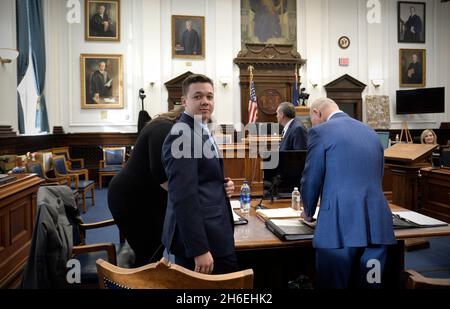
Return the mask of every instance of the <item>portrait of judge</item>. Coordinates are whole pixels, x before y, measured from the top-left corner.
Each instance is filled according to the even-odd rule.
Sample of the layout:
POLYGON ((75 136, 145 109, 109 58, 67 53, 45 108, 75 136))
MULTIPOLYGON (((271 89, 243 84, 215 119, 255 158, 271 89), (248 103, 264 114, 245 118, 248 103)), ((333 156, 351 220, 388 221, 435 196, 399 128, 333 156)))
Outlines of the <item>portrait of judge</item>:
POLYGON ((172 40, 173 44, 172 49, 172 54, 174 58, 204 58, 204 17, 188 16, 172 16, 172 40))
POLYGON ((98 62, 97 70, 94 71, 90 80, 90 87, 92 100, 96 103, 100 103, 100 98, 104 99, 107 98, 111 98, 112 94, 112 84, 113 80, 112 80, 111 76, 106 69, 106 62, 102 60, 98 62))
POLYGON ((241 0, 241 44, 252 43, 279 44, 292 44, 296 45, 296 24, 297 20, 296 16, 297 12, 295 0, 241 0))
POLYGON ((82 108, 123 108, 123 81, 122 59, 122 55, 91 55, 81 54, 81 62, 82 76, 84 76, 84 82, 82 85, 82 108))
POLYGON ((87 15, 86 22, 87 29, 86 30, 86 40, 119 40, 119 1, 110 1, 106 2, 86 0, 86 11, 87 15))
POLYGON ((401 75, 401 83, 400 83, 402 87, 412 87, 410 86, 418 87, 425 86, 425 50, 418 50, 400 49, 401 75))
POLYGON ((425 43, 425 3, 405 2, 399 2, 398 15, 399 13, 399 42, 418 43, 425 43))

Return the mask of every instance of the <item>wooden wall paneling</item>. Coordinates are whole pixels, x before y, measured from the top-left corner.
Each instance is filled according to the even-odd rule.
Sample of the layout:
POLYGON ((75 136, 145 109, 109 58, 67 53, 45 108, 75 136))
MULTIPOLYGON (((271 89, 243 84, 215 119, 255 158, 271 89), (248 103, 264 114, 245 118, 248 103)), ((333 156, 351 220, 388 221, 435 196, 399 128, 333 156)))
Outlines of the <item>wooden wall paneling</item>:
POLYGON ((257 122, 276 122, 276 109, 281 102, 292 100, 293 86, 295 82, 295 68, 299 69, 307 61, 302 58, 293 45, 251 44, 246 44, 245 48, 239 52, 234 62, 240 69, 241 110, 241 118, 243 123, 246 123, 248 119, 248 109, 250 78, 249 65, 254 67, 253 74, 258 106, 258 113, 257 122))
POLYGON ((421 170, 422 178, 422 195, 423 205, 420 211, 426 215, 427 215, 450 223, 450 168, 435 169, 429 168, 425 168, 421 170))
POLYGON ((358 120, 362 121, 362 93, 367 85, 357 80, 349 75, 346 74, 342 76, 324 86, 327 92, 327 97, 335 101, 339 105, 340 109, 348 113, 352 117, 358 120))

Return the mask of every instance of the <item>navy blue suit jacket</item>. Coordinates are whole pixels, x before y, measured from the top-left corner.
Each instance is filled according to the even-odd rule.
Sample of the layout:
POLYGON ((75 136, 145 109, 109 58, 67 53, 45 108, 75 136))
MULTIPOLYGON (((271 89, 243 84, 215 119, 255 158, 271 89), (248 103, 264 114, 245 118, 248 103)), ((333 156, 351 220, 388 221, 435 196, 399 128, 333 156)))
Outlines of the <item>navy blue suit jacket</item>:
POLYGON ((393 230, 392 215, 382 190, 382 181, 384 165, 384 150, 375 131, 366 125, 350 117, 344 113, 337 113, 328 121, 310 129, 308 133, 308 153, 301 183, 301 192, 306 214, 311 217, 314 213, 320 195, 320 210, 314 236, 314 247, 321 248, 365 247, 370 244, 380 244, 387 245, 396 243, 393 230))
POLYGON ((289 126, 287 131, 284 136, 280 144, 280 151, 291 150, 306 150, 307 146, 307 130, 299 120, 298 118, 294 118, 289 126))
POLYGON ((234 228, 230 203, 224 188, 223 160, 215 157, 209 159, 200 152, 208 141, 208 135, 202 135, 200 130, 194 131, 194 118, 184 113, 174 126, 164 142, 162 152, 162 159, 168 179, 168 201, 162 237, 162 242, 169 251, 176 256, 191 258, 198 256, 210 251, 213 257, 223 257, 234 253, 234 228), (178 159, 171 151, 172 146, 182 151, 185 156, 178 159))

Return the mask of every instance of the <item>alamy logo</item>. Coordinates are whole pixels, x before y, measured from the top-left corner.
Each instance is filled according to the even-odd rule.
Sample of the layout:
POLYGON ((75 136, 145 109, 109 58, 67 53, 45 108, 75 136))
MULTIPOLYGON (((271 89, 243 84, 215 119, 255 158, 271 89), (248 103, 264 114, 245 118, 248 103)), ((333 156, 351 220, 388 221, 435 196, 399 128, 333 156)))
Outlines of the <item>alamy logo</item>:
POLYGON ((67 12, 66 19, 69 24, 77 23, 80 23, 81 21, 81 5, 79 0, 67 0, 66 7, 71 9, 67 12))
POLYGON ((366 267, 370 270, 367 272, 366 279, 369 284, 376 284, 374 283, 380 284, 381 282, 381 264, 379 260, 375 259, 371 259, 366 263, 366 267))
POLYGON ((67 261, 66 266, 68 268, 70 268, 67 273, 66 275, 66 279, 69 284, 80 283, 81 283, 81 265, 79 260, 75 259, 71 259, 67 261))
MULTIPOLYGON (((231 147, 226 148, 222 152, 213 140, 214 132, 222 132, 222 129, 218 126, 213 124, 211 129, 206 128, 202 123, 202 117, 196 114, 195 118, 193 131, 188 124, 179 122, 172 127, 170 134, 174 137, 171 146, 171 154, 174 159, 193 158, 205 158, 210 159, 218 156, 226 158, 261 158, 261 169, 273 169, 278 167, 279 159, 278 151, 273 151, 279 147, 279 143, 276 138, 272 139, 268 138, 264 139, 258 139, 257 136, 269 136, 270 132, 279 132, 280 128, 278 123, 259 124, 257 129, 256 123, 251 123, 246 125, 240 124, 240 128, 236 131, 237 142, 246 139, 248 147, 240 147, 236 150, 231 147)), ((232 131, 223 132, 225 135, 234 135, 234 127, 232 131)))
POLYGON ((367 13, 367 22, 370 24, 380 24, 381 22, 381 4, 379 0, 368 0, 367 3, 367 8, 369 9, 367 13))

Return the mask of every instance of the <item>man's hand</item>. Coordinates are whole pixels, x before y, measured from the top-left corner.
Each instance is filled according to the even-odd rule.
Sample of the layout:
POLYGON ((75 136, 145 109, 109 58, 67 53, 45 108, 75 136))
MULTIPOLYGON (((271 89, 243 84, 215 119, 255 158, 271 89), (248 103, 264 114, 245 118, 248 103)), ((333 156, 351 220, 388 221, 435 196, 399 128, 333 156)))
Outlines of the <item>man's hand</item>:
POLYGON ((235 189, 234 182, 228 177, 227 176, 224 180, 224 185, 225 191, 228 197, 231 198, 231 195, 234 193, 235 189))
POLYGON ((108 31, 109 26, 109 22, 107 21, 103 21, 102 23, 104 27, 104 31, 108 31))
POLYGON ((99 98, 99 93, 95 93, 93 99, 96 103, 99 103, 100 97, 99 98))
POLYGON ((214 261, 212 256, 210 252, 208 250, 208 252, 202 255, 194 257, 195 263, 195 272, 197 272, 207 274, 211 274, 213 270, 214 266, 214 261))
POLYGON ((301 212, 301 217, 304 221, 311 222, 312 222, 313 218, 311 217, 306 216, 306 211, 305 213, 304 208, 301 212))

